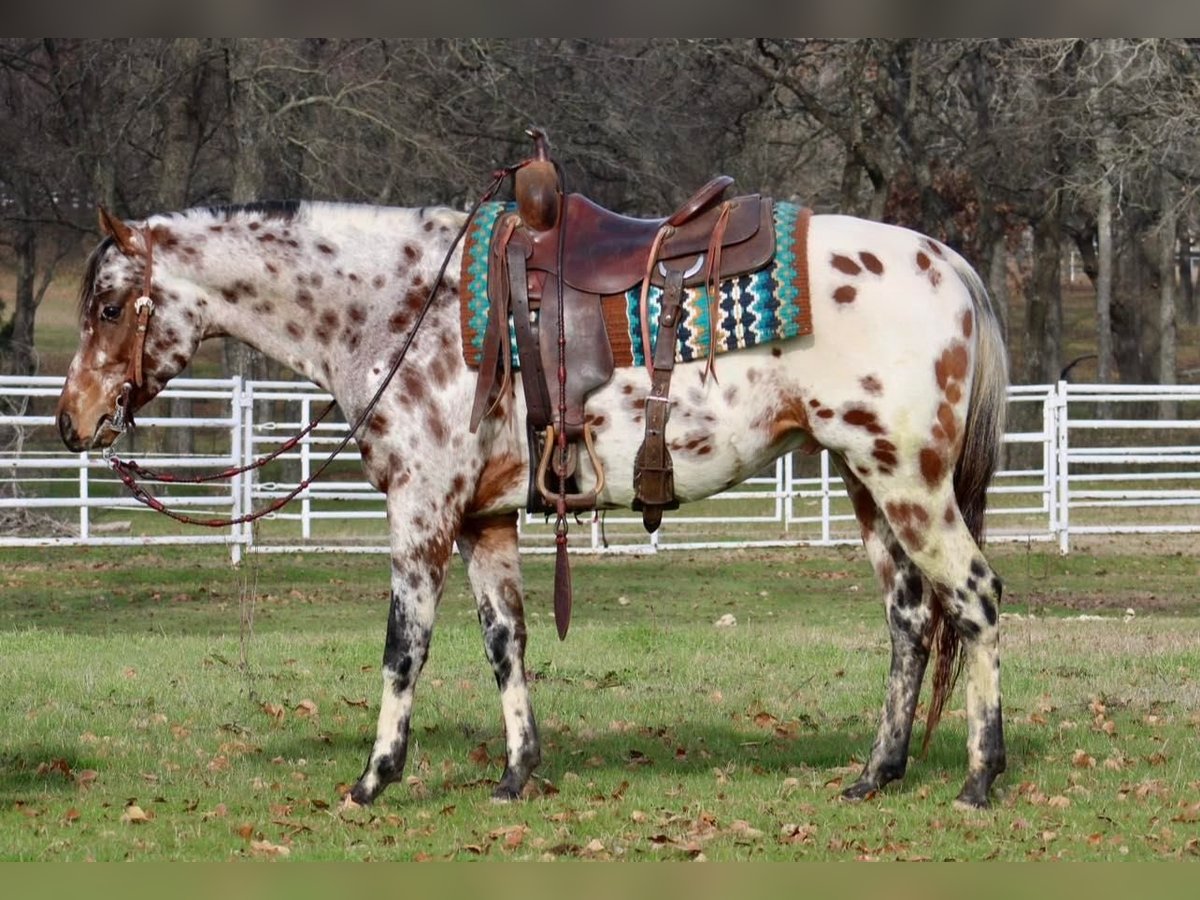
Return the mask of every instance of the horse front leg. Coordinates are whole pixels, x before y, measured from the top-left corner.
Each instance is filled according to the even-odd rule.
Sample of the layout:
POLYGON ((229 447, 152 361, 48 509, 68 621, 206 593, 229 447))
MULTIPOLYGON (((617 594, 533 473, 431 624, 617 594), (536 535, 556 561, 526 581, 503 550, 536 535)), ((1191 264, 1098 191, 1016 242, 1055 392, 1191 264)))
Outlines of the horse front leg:
POLYGON ((506 766, 500 782, 493 793, 494 800, 505 801, 518 798, 541 757, 540 744, 525 676, 524 659, 526 632, 523 610, 523 589, 519 563, 516 512, 486 519, 465 521, 460 532, 459 547, 476 601, 486 655, 492 667, 499 690, 506 737, 506 766))
POLYGON ((407 754, 411 713, 416 680, 427 659, 437 605, 443 590, 453 546, 455 523, 448 519, 432 523, 406 512, 398 497, 389 492, 388 508, 392 547, 390 607, 381 669, 383 686, 376 738, 363 772, 348 796, 357 804, 370 804, 387 785, 401 778, 407 754))

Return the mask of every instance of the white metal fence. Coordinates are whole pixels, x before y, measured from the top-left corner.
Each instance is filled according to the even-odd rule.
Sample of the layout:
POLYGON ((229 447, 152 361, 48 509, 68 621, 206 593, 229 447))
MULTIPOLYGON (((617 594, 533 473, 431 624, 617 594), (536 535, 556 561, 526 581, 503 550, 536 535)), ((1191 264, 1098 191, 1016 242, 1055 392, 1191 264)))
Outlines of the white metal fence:
MULTIPOLYGON (((988 540, 1053 541, 1066 554, 1072 535, 1200 532, 1200 386, 1111 386, 1063 384, 1011 387, 1006 459, 991 488, 988 540)), ((323 479, 255 527, 245 525, 214 531, 184 526, 146 509, 128 494, 100 456, 68 453, 57 440, 52 413, 61 378, 1 378, 0 520, 8 523, 0 547, 65 545, 218 543, 228 545, 234 562, 250 547, 261 552, 331 550, 361 552, 386 549, 384 499, 364 481, 353 444, 323 479)), ((858 529, 841 483, 823 453, 815 457, 790 455, 735 489, 667 515, 658 533, 648 537, 634 513, 610 513, 572 527, 572 549, 599 552, 638 552, 709 547, 847 543, 857 541, 858 529)), ((218 470, 254 460, 300 430, 329 398, 312 385, 294 382, 243 382, 235 379, 177 379, 152 409, 162 414, 172 398, 185 401, 195 415, 140 417, 133 447, 122 443, 122 455, 161 470, 218 470)), ((170 506, 214 517, 235 517, 287 493, 307 477, 345 433, 345 422, 327 422, 265 470, 211 486, 173 485, 155 488, 170 506)), ((532 553, 551 549, 552 529, 541 516, 522 518, 523 546, 532 553)))

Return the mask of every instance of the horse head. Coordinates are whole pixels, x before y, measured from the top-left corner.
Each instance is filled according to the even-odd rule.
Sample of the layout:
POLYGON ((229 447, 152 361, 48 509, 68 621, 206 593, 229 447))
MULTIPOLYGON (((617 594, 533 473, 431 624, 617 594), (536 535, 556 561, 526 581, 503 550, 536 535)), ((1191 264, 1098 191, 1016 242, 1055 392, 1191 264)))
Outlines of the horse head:
POLYGON ((125 429, 133 426, 133 414, 161 391, 165 384, 187 364, 203 336, 198 312, 177 302, 184 292, 164 289, 164 272, 155 270, 155 230, 146 224, 126 223, 101 208, 98 217, 104 238, 90 256, 82 280, 80 294, 80 344, 70 365, 56 411, 58 428, 65 445, 73 451, 108 448, 125 429))

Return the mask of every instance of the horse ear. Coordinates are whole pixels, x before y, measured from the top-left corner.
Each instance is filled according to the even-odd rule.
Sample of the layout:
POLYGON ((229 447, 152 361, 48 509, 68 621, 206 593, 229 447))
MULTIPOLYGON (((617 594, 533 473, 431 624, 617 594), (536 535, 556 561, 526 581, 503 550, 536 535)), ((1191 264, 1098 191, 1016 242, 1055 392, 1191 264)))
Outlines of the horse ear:
POLYGON ((136 236, 136 232, 122 220, 108 212, 103 206, 98 206, 98 216, 100 231, 106 237, 112 238, 124 255, 131 256, 138 254, 142 249, 136 236))

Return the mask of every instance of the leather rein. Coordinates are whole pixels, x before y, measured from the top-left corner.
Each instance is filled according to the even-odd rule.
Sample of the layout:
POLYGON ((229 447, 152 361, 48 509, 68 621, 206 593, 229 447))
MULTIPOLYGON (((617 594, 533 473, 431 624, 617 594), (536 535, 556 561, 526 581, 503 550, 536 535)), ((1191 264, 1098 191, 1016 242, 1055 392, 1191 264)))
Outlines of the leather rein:
MULTIPOLYGON (((494 196, 506 178, 530 161, 524 161, 495 171, 491 183, 469 212, 449 248, 427 295, 389 370, 366 406, 350 426, 349 431, 318 467, 292 490, 260 508, 235 517, 199 518, 171 509, 139 483, 138 479, 160 483, 201 484, 230 479, 262 467, 293 448, 312 432, 337 404, 333 400, 297 434, 266 455, 246 464, 205 475, 180 475, 148 469, 131 460, 124 460, 112 452, 111 446, 104 451, 105 459, 137 500, 150 508, 182 523, 217 528, 249 523, 277 511, 310 487, 354 438, 375 408, 401 366, 417 332, 443 283, 446 270, 453 255, 480 206, 494 196)), ((153 238, 150 229, 142 229, 146 252, 142 291, 134 305, 137 318, 130 361, 113 416, 107 424, 108 429, 122 433, 134 427, 131 403, 133 392, 144 384, 143 357, 149 321, 156 307, 152 298, 153 260, 153 238)))

